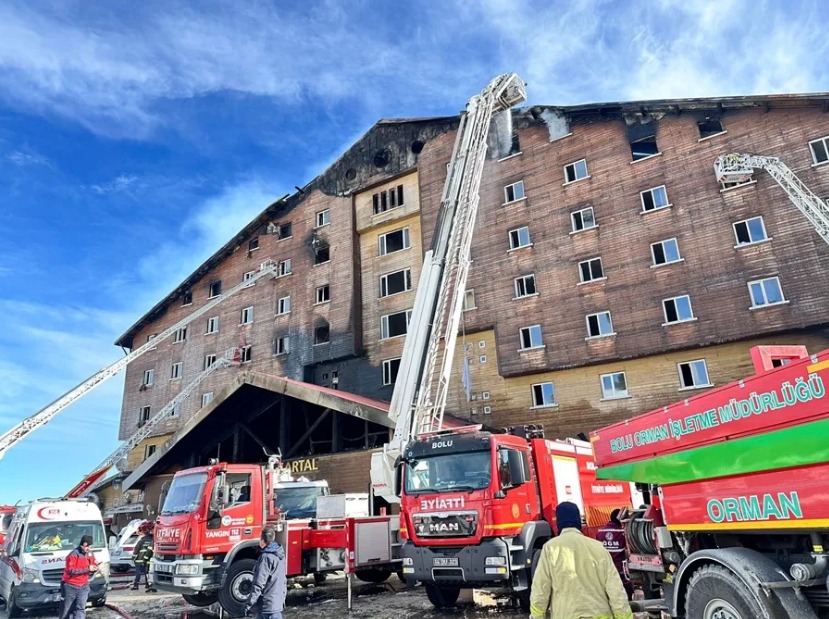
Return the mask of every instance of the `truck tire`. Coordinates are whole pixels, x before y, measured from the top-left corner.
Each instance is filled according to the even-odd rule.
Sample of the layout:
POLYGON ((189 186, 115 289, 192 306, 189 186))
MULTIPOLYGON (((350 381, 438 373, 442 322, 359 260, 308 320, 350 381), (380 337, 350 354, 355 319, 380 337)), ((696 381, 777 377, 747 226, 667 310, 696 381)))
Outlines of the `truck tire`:
POLYGON ((766 615, 760 603, 742 581, 730 571, 720 565, 706 565, 695 571, 690 580, 686 595, 686 619, 752 619, 766 615))
POLYGON ((218 592, 211 592, 209 593, 201 593, 193 595, 185 594, 182 595, 183 599, 190 605, 198 607, 207 607, 217 602, 218 600, 218 592))
POLYGON ((378 584, 386 581, 391 575, 391 570, 387 568, 366 568, 364 569, 359 569, 355 571, 355 576, 362 581, 369 583, 378 584))
POLYGON ((17 596, 16 592, 13 587, 10 592, 9 598, 6 605, 6 610, 7 614, 10 619, 16 619, 22 616, 24 611, 17 604, 16 600, 17 596))
POLYGON ((519 592, 517 596, 521 609, 528 612, 530 608, 530 600, 533 577, 541 556, 541 548, 536 548, 533 552, 531 564, 529 568, 527 590, 519 592))
POLYGON ((317 585, 321 585, 322 584, 326 581, 327 577, 327 573, 323 572, 314 572, 313 576, 315 584, 317 585))
POLYGON ((223 587, 219 590, 218 597, 221 607, 234 618, 243 616, 247 598, 251 590, 254 567, 257 562, 253 559, 248 558, 238 560, 231 564, 227 571, 223 587))
POLYGON ((430 583, 426 583, 425 587, 428 599, 437 609, 446 608, 452 608, 456 605, 460 592, 460 587, 454 587, 440 586, 430 583))

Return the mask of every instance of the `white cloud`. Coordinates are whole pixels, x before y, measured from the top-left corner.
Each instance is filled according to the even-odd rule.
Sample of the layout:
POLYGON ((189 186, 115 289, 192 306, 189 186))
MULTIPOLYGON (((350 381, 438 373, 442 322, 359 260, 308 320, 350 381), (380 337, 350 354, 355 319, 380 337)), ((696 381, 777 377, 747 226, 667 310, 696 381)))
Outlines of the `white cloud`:
POLYGON ((6 159, 14 165, 21 167, 44 165, 50 165, 49 160, 45 157, 36 153, 30 152, 25 152, 20 150, 16 150, 6 154, 6 159))
POLYGON ((122 174, 108 182, 100 184, 94 184, 90 186, 90 190, 99 195, 104 195, 116 193, 128 193, 135 189, 139 189, 142 185, 138 176, 127 174, 122 174))

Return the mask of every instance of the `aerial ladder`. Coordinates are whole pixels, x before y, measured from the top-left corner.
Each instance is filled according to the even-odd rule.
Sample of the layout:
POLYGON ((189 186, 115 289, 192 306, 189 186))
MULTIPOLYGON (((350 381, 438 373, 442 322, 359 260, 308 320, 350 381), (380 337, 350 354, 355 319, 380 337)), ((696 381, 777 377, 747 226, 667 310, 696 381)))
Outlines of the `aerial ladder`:
POLYGON ((782 188, 795 206, 809 221, 823 240, 829 243, 829 206, 806 186, 789 167, 776 157, 746 154, 729 154, 718 157, 714 165, 716 175, 719 182, 729 182, 740 183, 750 181, 755 170, 761 169, 766 171, 782 188))
POLYGON ((152 417, 97 466, 79 483, 66 494, 66 498, 75 498, 85 496, 107 472, 145 439, 151 435, 155 426, 167 418, 169 414, 187 399, 203 381, 217 370, 233 365, 238 365, 241 360, 241 349, 237 348, 229 349, 225 356, 219 358, 203 371, 152 417))
POLYGON ((425 253, 413 309, 388 414, 395 426, 392 440, 381 450, 372 454, 371 471, 373 494, 391 503, 400 501, 394 490, 395 464, 407 441, 420 434, 441 429, 451 375, 456 340, 462 315, 472 239, 479 199, 479 192, 487 148, 487 138, 493 116, 503 112, 506 122, 501 130, 511 134, 511 107, 526 100, 525 84, 515 73, 497 76, 480 94, 470 99, 461 117, 441 199, 439 214, 431 246, 425 253))
POLYGON ((129 353, 111 365, 99 371, 39 411, 22 421, 0 436, 0 460, 7 451, 35 430, 47 423, 60 412, 110 378, 116 375, 130 363, 156 347, 160 343, 198 318, 208 313, 215 307, 240 291, 256 284, 260 279, 278 275, 278 264, 272 260, 267 260, 261 264, 259 269, 252 276, 188 315, 178 322, 158 334, 143 345, 129 353))

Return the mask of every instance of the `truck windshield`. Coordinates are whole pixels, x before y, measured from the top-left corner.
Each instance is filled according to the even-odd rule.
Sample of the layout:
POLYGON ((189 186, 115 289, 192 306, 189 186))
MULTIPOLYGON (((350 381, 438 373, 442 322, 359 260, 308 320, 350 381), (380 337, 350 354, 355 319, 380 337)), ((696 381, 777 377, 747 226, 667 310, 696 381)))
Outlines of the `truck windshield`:
POLYGON ((174 478, 162 508, 161 515, 169 515, 191 513, 196 511, 200 506, 204 488, 207 480, 207 473, 193 473, 174 477, 174 478))
POLYGON ((93 548, 105 548, 106 544, 102 522, 92 521, 73 521, 71 522, 52 522, 30 523, 27 528, 25 547, 25 552, 32 553, 48 553, 75 549, 79 544, 81 539, 85 534, 93 537, 93 548))
POLYGON ((287 519, 299 519, 312 518, 316 516, 316 503, 317 497, 324 495, 324 488, 320 486, 305 486, 302 487, 277 488, 275 502, 277 506, 287 519))
POLYGON ((475 490, 489 487, 491 480, 491 457, 489 451, 480 451, 432 456, 409 462, 406 467, 405 491, 412 494, 430 491, 444 492, 456 490, 475 490))

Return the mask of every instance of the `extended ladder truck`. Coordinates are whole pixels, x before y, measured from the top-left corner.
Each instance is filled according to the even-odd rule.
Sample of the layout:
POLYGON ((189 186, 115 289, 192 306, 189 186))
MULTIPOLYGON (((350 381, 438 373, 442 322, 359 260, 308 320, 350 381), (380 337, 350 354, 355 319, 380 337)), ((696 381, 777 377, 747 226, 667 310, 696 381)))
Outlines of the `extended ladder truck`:
MULTIPOLYGON (((755 375, 591 433, 591 440, 600 479, 621 479, 637 483, 646 496, 645 505, 620 515, 627 532, 626 566, 632 580, 641 586, 647 600, 632 603, 633 609, 660 618, 666 613, 675 619, 823 619, 829 616, 829 473, 829 350, 810 355, 803 346, 758 346, 750 349, 755 375)), ((746 183, 756 170, 767 170, 827 244, 829 240, 829 208, 777 157, 735 154, 718 157, 714 166, 718 181, 746 183)))
POLYGON ((252 276, 203 306, 197 309, 141 346, 109 366, 96 373, 39 411, 22 421, 0 436, 0 460, 7 451, 34 431, 47 423, 74 402, 110 378, 116 375, 128 365, 149 351, 153 350, 158 344, 240 291, 252 286, 262 279, 278 275, 276 262, 269 260, 262 263, 258 271, 252 276))

